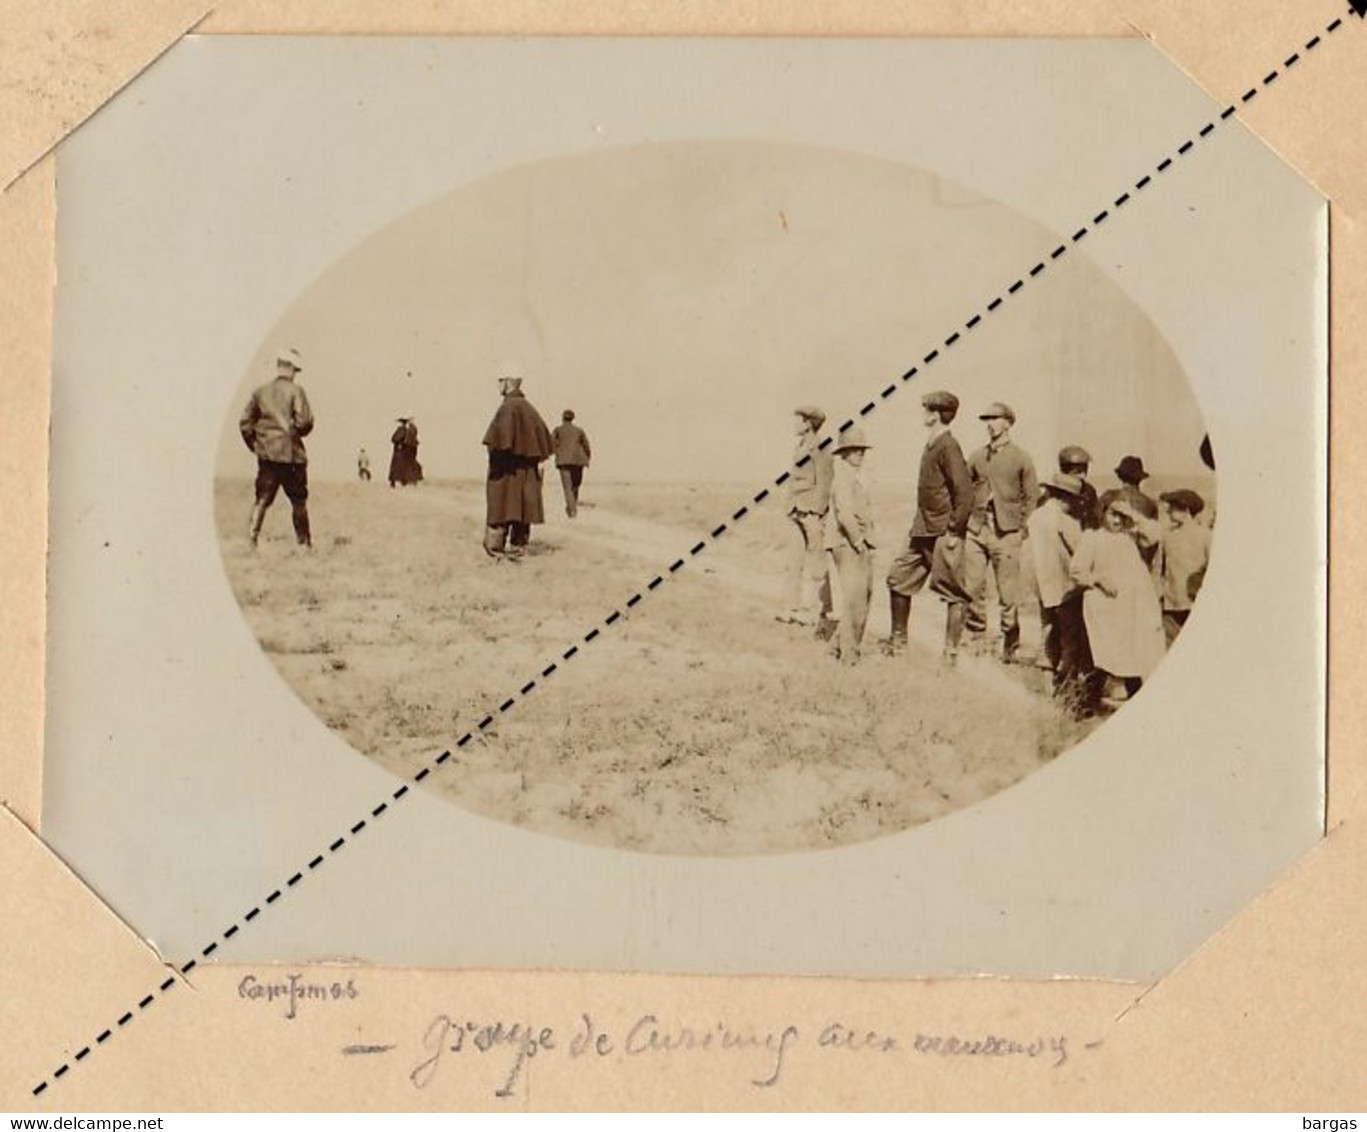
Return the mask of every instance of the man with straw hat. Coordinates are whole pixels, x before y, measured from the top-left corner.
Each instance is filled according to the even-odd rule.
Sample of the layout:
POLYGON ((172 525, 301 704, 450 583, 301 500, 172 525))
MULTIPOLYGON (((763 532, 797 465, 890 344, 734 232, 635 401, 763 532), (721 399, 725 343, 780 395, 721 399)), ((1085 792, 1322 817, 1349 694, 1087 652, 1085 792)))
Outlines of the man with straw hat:
POLYGON ((488 451, 488 471, 486 483, 486 530, 483 544, 486 553, 495 558, 515 561, 521 558, 529 540, 531 524, 544 522, 541 463, 552 455, 553 447, 550 431, 539 414, 521 392, 522 378, 506 372, 499 380, 502 401, 487 429, 483 442, 488 451))
POLYGON ((870 447, 861 428, 852 427, 841 434, 835 447, 829 502, 824 525, 824 544, 832 559, 840 596, 841 614, 838 631, 831 652, 845 664, 852 665, 858 662, 873 590, 873 553, 875 544, 871 502, 861 472, 866 452, 870 447))
POLYGON ((314 419, 306 393, 294 379, 302 370, 302 357, 297 349, 289 346, 276 353, 276 379, 258 387, 251 396, 240 417, 239 428, 244 442, 258 459, 258 471, 255 483, 255 500, 251 515, 249 534, 252 547, 256 548, 266 512, 282 487, 291 504, 293 525, 298 545, 312 547, 308 509, 307 456, 303 440, 314 428, 314 419))

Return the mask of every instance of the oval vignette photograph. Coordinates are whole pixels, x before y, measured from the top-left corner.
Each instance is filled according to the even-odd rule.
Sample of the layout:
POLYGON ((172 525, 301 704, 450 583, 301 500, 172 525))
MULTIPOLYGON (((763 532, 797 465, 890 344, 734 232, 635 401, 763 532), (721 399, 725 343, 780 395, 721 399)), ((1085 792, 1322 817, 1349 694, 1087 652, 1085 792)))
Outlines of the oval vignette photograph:
POLYGON ((388 224, 334 263, 283 311, 225 407, 213 500, 224 569, 246 622, 280 677, 316 717, 361 755, 404 777, 450 749, 450 762, 421 786, 454 805, 534 833, 653 854, 729 856, 826 850, 900 832, 988 799, 1058 758, 1086 758, 1088 736, 1123 715, 1171 650, 1201 648, 1200 594, 1216 523, 1215 453, 1185 373, 1147 314, 1087 258, 1059 257, 1030 303, 989 307, 994 332, 925 362, 926 345, 991 300, 1000 262, 1033 263, 1066 238, 931 171, 852 153, 754 140, 635 145, 534 162, 470 182, 388 224))

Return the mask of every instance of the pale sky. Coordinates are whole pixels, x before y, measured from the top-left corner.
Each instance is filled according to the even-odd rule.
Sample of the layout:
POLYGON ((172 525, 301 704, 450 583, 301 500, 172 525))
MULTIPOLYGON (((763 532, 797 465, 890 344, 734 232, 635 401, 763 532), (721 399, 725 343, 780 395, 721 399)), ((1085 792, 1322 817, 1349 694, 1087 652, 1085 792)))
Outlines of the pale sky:
MULTIPOLYGON (((319 423, 307 446, 314 479, 352 478, 362 444, 382 480, 396 415, 416 415, 428 478, 482 476, 485 459, 480 440, 498 400, 495 378, 507 367, 523 374, 527 396, 552 428, 571 407, 594 444, 593 476, 606 480, 761 482, 781 470, 791 449, 790 412, 800 401, 820 404, 834 425, 849 417, 1061 241, 1031 221, 920 170, 836 151, 747 142, 654 144, 536 163, 474 182, 396 220, 333 265, 281 318, 243 379, 224 427, 220 472, 248 476, 255 466, 236 434, 236 416, 252 387, 270 376, 276 345, 295 345, 307 358, 303 378, 319 423)), ((867 470, 874 483, 913 475, 921 442, 919 392, 949 387, 964 403, 955 429, 967 451, 985 436, 976 415, 989 401, 1004 400, 1018 412, 1016 436, 1046 473, 1062 443, 1082 443, 1104 474, 1125 453, 1141 454, 1152 471, 1179 475, 1204 472, 1195 452, 1205 428, 1178 362, 1149 319, 1084 254, 1066 256, 864 422, 876 449, 867 470)))

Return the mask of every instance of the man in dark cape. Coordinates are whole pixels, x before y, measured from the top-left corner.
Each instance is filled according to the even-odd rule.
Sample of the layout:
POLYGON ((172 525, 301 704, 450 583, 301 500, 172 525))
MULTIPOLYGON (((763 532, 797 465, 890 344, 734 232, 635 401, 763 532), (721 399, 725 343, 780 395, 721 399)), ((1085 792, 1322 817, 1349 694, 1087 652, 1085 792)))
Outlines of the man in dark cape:
POLYGON ((499 379, 503 400, 488 427, 483 442, 488 450, 487 511, 484 547, 489 556, 520 558, 529 538, 531 524, 544 522, 541 463, 552 454, 553 448, 550 432, 540 415, 521 392, 521 378, 507 377, 499 379))

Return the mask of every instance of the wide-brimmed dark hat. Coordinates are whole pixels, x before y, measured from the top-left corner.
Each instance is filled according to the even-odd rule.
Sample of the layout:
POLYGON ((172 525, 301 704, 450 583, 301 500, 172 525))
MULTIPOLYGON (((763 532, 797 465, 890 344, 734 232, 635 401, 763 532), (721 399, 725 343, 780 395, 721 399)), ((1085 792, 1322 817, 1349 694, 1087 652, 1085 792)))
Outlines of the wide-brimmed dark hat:
POLYGON ((1162 502, 1186 511, 1193 516, 1199 515, 1204 509, 1205 501, 1198 493, 1189 489, 1178 489, 1173 491, 1163 493, 1160 497, 1162 502))
POLYGON ((1115 469, 1115 475, 1124 482, 1131 484, 1136 484, 1149 477, 1149 473, 1144 469, 1142 458, 1131 455, 1125 455, 1115 469))

